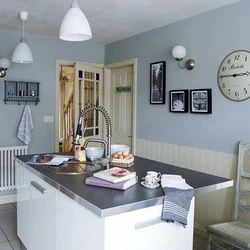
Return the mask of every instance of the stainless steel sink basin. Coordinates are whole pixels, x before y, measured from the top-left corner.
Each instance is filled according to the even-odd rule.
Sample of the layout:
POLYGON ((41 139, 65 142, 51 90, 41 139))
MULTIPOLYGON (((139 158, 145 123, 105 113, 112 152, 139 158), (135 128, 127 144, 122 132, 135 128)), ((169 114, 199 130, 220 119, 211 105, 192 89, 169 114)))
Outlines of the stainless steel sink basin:
POLYGON ((73 175, 86 174, 100 170, 102 166, 101 164, 88 162, 80 163, 75 162, 73 163, 67 163, 57 166, 47 166, 47 165, 43 167, 43 170, 50 173, 60 174, 69 175, 73 175))

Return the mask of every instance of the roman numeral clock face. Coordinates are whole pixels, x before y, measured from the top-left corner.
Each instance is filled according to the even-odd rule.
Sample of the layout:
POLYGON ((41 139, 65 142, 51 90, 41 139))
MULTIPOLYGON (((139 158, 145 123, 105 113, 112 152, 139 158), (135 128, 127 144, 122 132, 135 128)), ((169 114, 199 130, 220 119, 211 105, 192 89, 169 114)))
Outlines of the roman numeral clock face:
POLYGON ((231 100, 236 101, 242 101, 246 100, 250 98, 250 51, 244 50, 240 50, 233 52, 226 57, 222 62, 219 68, 217 77, 218 79, 218 84, 220 89, 224 96, 225 96, 231 100))

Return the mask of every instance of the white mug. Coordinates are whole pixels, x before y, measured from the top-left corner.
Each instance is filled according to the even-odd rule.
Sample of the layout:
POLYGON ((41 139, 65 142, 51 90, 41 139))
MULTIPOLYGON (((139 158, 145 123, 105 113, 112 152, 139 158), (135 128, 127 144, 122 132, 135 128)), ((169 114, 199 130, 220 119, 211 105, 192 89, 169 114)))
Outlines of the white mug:
POLYGON ((153 176, 155 178, 160 179, 161 177, 161 173, 160 172, 152 171, 147 171, 147 175, 153 176))
POLYGON ((153 186, 158 183, 159 179, 160 178, 157 178, 152 175, 147 175, 143 178, 145 183, 147 186, 153 186))

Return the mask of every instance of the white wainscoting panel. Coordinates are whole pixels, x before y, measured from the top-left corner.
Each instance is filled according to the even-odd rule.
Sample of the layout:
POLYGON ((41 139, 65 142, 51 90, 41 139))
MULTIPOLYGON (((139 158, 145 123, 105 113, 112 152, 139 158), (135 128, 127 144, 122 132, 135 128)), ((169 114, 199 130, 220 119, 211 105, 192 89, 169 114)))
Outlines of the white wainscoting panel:
MULTIPOLYGON (((145 140, 137 139, 136 146, 137 144, 136 155, 141 157, 158 161, 206 173, 232 179, 235 181, 236 177, 237 163, 237 155, 189 147, 145 140)), ((233 215, 234 194, 235 187, 231 187, 229 188, 203 194, 197 196, 195 204, 195 222, 197 225, 201 225, 205 227, 210 224, 231 220, 233 215)))

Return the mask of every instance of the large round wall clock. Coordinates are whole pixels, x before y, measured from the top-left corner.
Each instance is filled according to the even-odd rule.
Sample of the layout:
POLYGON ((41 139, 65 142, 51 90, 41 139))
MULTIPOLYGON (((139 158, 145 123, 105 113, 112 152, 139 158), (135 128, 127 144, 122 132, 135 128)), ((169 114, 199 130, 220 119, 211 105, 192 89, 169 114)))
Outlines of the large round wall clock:
POLYGON ((218 81, 218 85, 223 95, 231 100, 236 101, 242 101, 246 100, 250 98, 250 51, 244 50, 239 50, 231 53, 225 57, 221 64, 219 68, 217 77, 218 81))

